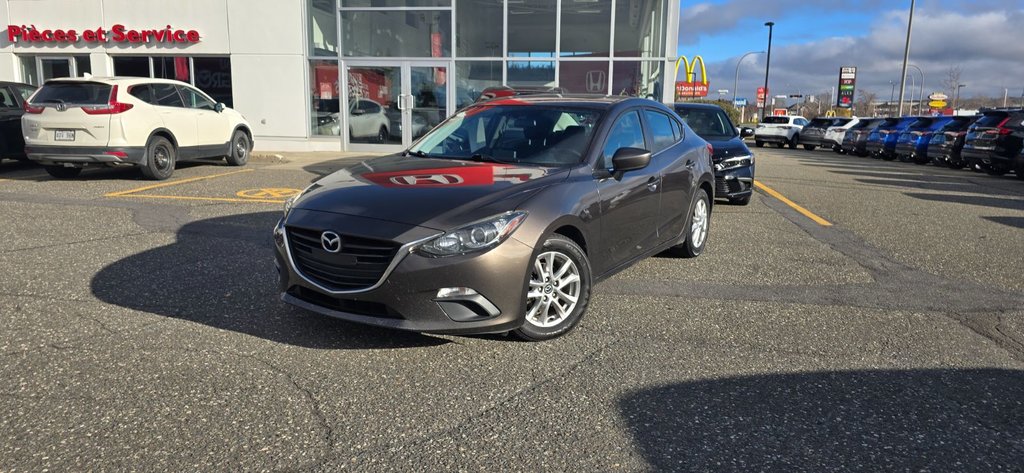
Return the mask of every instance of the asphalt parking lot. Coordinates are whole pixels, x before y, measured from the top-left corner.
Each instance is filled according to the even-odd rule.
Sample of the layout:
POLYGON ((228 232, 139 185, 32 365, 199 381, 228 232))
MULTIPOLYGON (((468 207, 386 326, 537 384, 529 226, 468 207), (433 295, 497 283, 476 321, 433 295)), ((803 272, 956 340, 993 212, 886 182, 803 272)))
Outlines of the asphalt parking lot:
POLYGON ((573 334, 547 343, 525 343, 501 336, 453 337, 394 332, 348 324, 285 306, 277 298, 270 231, 287 196, 342 162, 182 166, 168 182, 143 181, 131 170, 88 170, 76 181, 53 181, 40 169, 6 161, 0 165, 0 269, 0 399, 0 471, 176 470, 425 471, 750 471, 1020 471, 1024 455, 1024 183, 1014 179, 802 150, 757 149, 759 190, 748 207, 716 205, 707 252, 697 260, 654 257, 598 286, 587 317, 573 334))

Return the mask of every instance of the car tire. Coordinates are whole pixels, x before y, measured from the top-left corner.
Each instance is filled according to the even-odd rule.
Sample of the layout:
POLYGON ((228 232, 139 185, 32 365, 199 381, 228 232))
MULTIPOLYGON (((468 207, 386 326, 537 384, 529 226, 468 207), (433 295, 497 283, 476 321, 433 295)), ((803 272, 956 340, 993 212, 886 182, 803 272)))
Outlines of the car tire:
POLYGON ((730 198, 728 201, 730 205, 743 206, 748 205, 751 200, 751 195, 747 195, 747 196, 735 198, 730 198))
POLYGON ((526 306, 522 325, 512 332, 519 338, 529 341, 543 341, 559 337, 571 331, 580 321, 586 310, 591 292, 591 267, 585 252, 572 240, 561 235, 555 234, 546 239, 534 257, 526 287, 526 306))
POLYGON ((755 146, 759 148, 761 148, 765 146, 765 142, 763 141, 755 141, 755 146))
POLYGON ((377 139, 377 143, 382 144, 387 143, 388 137, 388 130, 386 126, 381 126, 378 132, 377 139))
POLYGON ((1004 166, 990 166, 985 167, 984 171, 988 174, 992 176, 1002 176, 1008 173, 1009 169, 1004 166))
POLYGON ((696 194, 684 229, 686 233, 684 242, 671 248, 670 252, 676 256, 687 258, 693 258, 701 255, 706 245, 710 227, 711 207, 711 201, 705 189, 699 189, 696 194))
POLYGON ((43 167, 51 177, 58 179, 68 179, 77 177, 82 172, 82 168, 78 167, 68 167, 51 165, 47 165, 43 167))
POLYGON ((808 151, 813 151, 818 147, 815 145, 803 145, 804 149, 808 151))
POLYGON ((961 159, 955 159, 951 157, 945 161, 945 165, 952 169, 961 169, 965 167, 966 163, 961 159))
POLYGON ((167 139, 163 137, 157 136, 150 140, 146 148, 146 158, 140 169, 144 177, 151 180, 166 180, 172 176, 176 165, 176 150, 173 144, 167 139))
POLYGON ((226 162, 232 166, 242 166, 246 165, 250 156, 252 145, 248 136, 243 130, 236 130, 233 134, 231 141, 229 154, 226 157, 226 162))
POLYGON ((800 134, 795 134, 788 144, 790 149, 795 149, 798 147, 799 135, 800 134))

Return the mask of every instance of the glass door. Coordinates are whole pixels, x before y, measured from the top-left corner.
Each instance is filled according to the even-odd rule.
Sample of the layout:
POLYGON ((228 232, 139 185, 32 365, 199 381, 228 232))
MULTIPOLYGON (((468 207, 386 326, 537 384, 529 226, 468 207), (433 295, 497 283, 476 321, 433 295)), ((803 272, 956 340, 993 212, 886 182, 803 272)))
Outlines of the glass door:
POLYGON ((47 57, 39 56, 37 59, 37 70, 41 79, 40 85, 50 79, 66 77, 76 77, 75 63, 71 57, 47 57))
POLYGON ((419 61, 345 61, 345 91, 342 106, 344 110, 342 128, 347 150, 390 152, 405 149, 448 116, 449 104, 448 76, 449 63, 440 61, 423 62, 419 61))

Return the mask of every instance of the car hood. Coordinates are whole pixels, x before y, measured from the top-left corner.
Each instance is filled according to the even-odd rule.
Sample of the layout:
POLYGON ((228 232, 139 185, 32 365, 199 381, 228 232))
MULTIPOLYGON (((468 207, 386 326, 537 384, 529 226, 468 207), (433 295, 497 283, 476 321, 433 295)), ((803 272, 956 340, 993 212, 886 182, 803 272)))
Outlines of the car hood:
POLYGON ((745 144, 737 138, 732 138, 725 140, 711 140, 704 138, 708 143, 712 145, 714 151, 712 158, 713 162, 717 163, 724 159, 727 159, 738 156, 748 155, 752 154, 745 144))
POLYGON ((569 169, 466 161, 409 157, 395 155, 366 160, 324 177, 311 185, 293 205, 293 208, 365 217, 446 231, 485 217, 514 209, 537 190, 565 179, 569 169))

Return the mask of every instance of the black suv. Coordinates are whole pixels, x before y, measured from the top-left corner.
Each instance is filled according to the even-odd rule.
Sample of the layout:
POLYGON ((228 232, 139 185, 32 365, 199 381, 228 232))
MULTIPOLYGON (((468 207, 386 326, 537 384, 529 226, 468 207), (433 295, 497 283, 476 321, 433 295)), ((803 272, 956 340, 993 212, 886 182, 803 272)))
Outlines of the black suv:
POLYGON ((0 82, 0 159, 6 158, 20 160, 26 160, 24 139, 21 127, 21 118, 24 113, 24 105, 28 98, 36 91, 36 87, 27 84, 12 82, 0 82))
POLYGON ((970 116, 956 116, 931 136, 927 149, 927 156, 936 166, 947 166, 954 169, 964 168, 965 164, 961 154, 968 128, 976 121, 978 117, 970 116))
POLYGON ((699 256, 707 242, 714 190, 710 145, 684 125, 672 110, 657 102, 636 98, 582 98, 537 95, 486 100, 464 108, 434 128, 402 154, 366 160, 318 180, 288 204, 274 234, 282 300, 299 307, 346 320, 389 328, 438 333, 490 333, 511 331, 528 340, 545 340, 567 333, 582 319, 595 283, 665 250, 687 257, 699 256))
POLYGON ((982 115, 968 130, 961 154, 968 166, 982 170, 993 175, 1003 175, 1013 169, 1014 161, 1022 151, 1022 139, 1024 139, 1024 110, 1018 109, 1001 109, 997 110, 985 110, 982 115))
POLYGON ((744 137, 753 136, 753 131, 748 128, 738 132, 726 113, 720 106, 712 104, 688 103, 676 103, 673 108, 692 130, 713 146, 713 158, 716 182, 715 197, 728 199, 731 204, 747 205, 752 197, 754 174, 754 156, 743 141, 744 137))
POLYGON ((844 153, 860 156, 867 156, 866 144, 869 136, 873 129, 885 120, 882 118, 862 118, 859 122, 848 129, 844 136, 841 148, 844 153))

